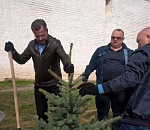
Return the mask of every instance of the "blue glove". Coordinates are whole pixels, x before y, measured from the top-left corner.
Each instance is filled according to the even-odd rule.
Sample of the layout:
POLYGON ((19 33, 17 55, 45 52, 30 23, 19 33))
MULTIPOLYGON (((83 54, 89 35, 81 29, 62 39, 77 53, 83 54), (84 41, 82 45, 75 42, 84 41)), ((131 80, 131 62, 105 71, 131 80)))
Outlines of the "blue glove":
POLYGON ((9 41, 5 43, 5 49, 4 50, 8 52, 11 51, 13 52, 15 50, 12 42, 9 41))

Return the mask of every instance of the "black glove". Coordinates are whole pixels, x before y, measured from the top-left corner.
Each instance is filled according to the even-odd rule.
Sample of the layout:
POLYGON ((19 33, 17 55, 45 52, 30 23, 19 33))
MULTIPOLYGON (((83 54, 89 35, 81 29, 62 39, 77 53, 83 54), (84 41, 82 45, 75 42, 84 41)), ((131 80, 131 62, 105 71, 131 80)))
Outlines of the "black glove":
POLYGON ((87 82, 88 80, 88 78, 84 75, 83 74, 82 80, 83 82, 87 82))
POLYGON ((13 44, 13 43, 8 41, 8 42, 5 43, 5 51, 9 52, 10 51, 14 52, 13 51, 15 50, 13 44))
POLYGON ((72 64, 68 65, 70 64, 66 64, 65 66, 64 64, 64 71, 67 73, 74 73, 74 65, 72 64))
POLYGON ((98 87, 99 86, 95 85, 92 83, 86 82, 88 83, 84 83, 82 84, 77 87, 79 90, 79 95, 83 96, 87 94, 92 95, 98 95, 99 94, 98 87))

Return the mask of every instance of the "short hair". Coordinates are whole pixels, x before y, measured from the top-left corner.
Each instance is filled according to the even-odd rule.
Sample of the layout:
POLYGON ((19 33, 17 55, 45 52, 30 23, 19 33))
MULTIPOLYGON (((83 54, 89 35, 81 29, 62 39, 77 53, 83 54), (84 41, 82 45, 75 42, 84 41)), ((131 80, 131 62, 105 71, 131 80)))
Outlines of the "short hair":
POLYGON ((34 31, 39 31, 37 30, 41 29, 41 27, 42 25, 45 31, 47 29, 47 25, 45 21, 42 19, 36 19, 36 20, 32 22, 31 26, 31 30, 34 31))
POLYGON ((117 31, 121 31, 123 34, 123 38, 124 36, 124 31, 121 29, 116 29, 112 32, 117 31))

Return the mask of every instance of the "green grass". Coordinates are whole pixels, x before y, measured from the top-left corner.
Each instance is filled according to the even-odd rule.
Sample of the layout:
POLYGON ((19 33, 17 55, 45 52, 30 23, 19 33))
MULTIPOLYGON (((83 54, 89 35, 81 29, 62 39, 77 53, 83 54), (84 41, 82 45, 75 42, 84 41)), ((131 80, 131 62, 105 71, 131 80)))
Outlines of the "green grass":
MULTIPOLYGON (((35 106, 33 94, 33 91, 27 91, 23 92, 18 92, 17 94, 19 107, 20 123, 23 129, 24 128, 25 130, 29 130, 33 129, 35 126, 35 122, 31 117, 36 115, 35 110, 35 106), (29 129, 30 127, 31 129, 29 129)), ((0 123, 0 129, 3 130, 16 130, 16 121, 15 108, 14 101, 13 92, 1 92, 0 95, 0 107, 1 111, 3 111, 6 115, 5 119, 0 123)))
MULTIPOLYGON (((21 87, 30 86, 34 84, 34 81, 32 80, 16 80, 16 87, 21 87)), ((12 82, 11 80, 6 80, 8 81, 0 81, 0 91, 5 89, 5 90, 9 89, 13 89, 12 82)))
MULTIPOLYGON (((32 80, 16 80, 16 86, 17 84, 20 85, 30 85, 34 83, 34 81, 32 80)), ((11 80, 6 80, 8 81, 0 81, 0 87, 1 87, 4 86, 2 87, 7 86, 12 86, 12 84, 11 80)))
MULTIPOLYGON (((34 94, 33 90, 29 90, 31 91, 18 91, 17 94, 18 101, 20 122, 21 130, 34 130, 37 125, 35 118, 36 120, 37 118, 35 104, 34 98, 34 94)), ((0 130, 15 130, 17 129, 16 120, 15 110, 14 99, 13 91, 8 91, 6 92, 2 91, 1 93, 1 90, 8 89, 12 89, 12 85, 11 81, 3 81, 5 82, 0 82, 0 111, 3 111, 6 115, 6 116, 2 122, 0 122, 0 130)), ((18 87, 22 87, 29 86, 33 85, 33 81, 16 81, 16 86, 18 87)), ((91 96, 92 100, 89 103, 89 111, 94 110, 95 110, 94 96, 91 96)), ((84 114, 83 117, 82 122, 87 122, 88 120, 87 121, 89 115, 84 114), (85 118, 87 119, 84 119, 85 118)), ((91 115, 95 117, 96 119, 96 115, 91 115)))
MULTIPOLYGON (((35 106, 34 99, 34 95, 33 90, 29 91, 18 91, 17 94, 19 110, 19 114, 21 129, 24 130, 32 130, 35 128, 36 124, 35 119, 34 121, 33 117, 36 116, 35 106)), ((17 129, 16 120, 15 108, 14 101, 14 96, 13 91, 2 91, 4 92, 0 92, 0 111, 2 111, 4 112, 6 116, 2 122, 0 122, 0 130, 15 130, 17 129)), ((2 81, 4 82, 0 82, 0 91, 3 90, 8 90, 12 89, 12 85, 11 81, 2 81)), ((29 81, 23 80, 22 81, 18 80, 17 82, 16 80, 16 86, 23 87, 31 85, 33 85, 33 81, 29 81)))

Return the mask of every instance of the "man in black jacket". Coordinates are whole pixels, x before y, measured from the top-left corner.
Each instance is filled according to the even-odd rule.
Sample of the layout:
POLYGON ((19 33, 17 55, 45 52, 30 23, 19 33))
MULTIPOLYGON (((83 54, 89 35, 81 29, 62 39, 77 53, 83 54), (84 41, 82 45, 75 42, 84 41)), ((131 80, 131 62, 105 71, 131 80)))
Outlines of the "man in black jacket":
POLYGON ((67 73, 72 73, 74 72, 74 68, 73 64, 69 65, 69 57, 65 52, 62 46, 60 41, 57 39, 48 34, 48 29, 46 23, 43 19, 37 19, 31 24, 31 28, 34 34, 35 38, 31 41, 30 42, 24 51, 21 55, 15 50, 13 44, 10 42, 6 42, 5 45, 5 51, 12 51, 13 56, 12 54, 14 60, 18 63, 21 64, 25 64, 32 56, 33 64, 34 62, 35 78, 35 83, 34 92, 36 105, 37 113, 39 119, 41 118, 47 122, 48 122, 47 118, 48 118, 44 113, 46 112, 48 107, 47 104, 47 100, 43 94, 44 93, 38 92, 39 88, 41 88, 47 91, 48 92, 58 95, 59 91, 59 89, 57 85, 58 81, 58 80, 53 77, 53 76, 49 74, 48 69, 50 69, 59 76, 62 77, 61 71, 60 68, 60 60, 61 60, 64 66, 64 71, 67 73))
POLYGON ((120 130, 150 130, 150 27, 147 27, 140 31, 137 36, 138 49, 132 54, 127 65, 126 64, 125 72, 120 76, 101 84, 95 85, 91 83, 86 83, 82 84, 77 88, 81 89, 79 90, 79 94, 83 96, 87 94, 94 95, 107 93, 123 91, 127 88, 134 88, 134 91, 123 114, 123 119, 121 120, 122 124, 120 128, 120 130))
MULTIPOLYGON (((96 83, 97 85, 101 83, 103 83, 116 77, 122 74, 125 70, 125 66, 128 62, 128 58, 129 58, 133 51, 127 47, 125 43, 123 43, 124 38, 124 34, 123 30, 119 29, 115 29, 112 33, 110 42, 108 45, 97 48, 92 57, 89 63, 86 67, 84 76, 82 80, 83 82, 87 82, 89 76, 95 69, 96 71, 96 83)), ((123 91, 116 93, 116 92, 100 95, 96 95, 95 98, 96 105, 97 111, 97 116, 99 121, 101 121, 103 119, 108 118, 108 114, 111 106, 113 117, 119 116, 122 114, 125 107, 125 92, 123 91)), ((118 130, 120 126, 119 120, 118 122, 113 123, 112 128, 112 130, 118 130)))

